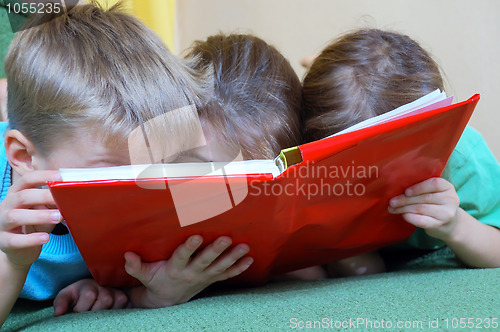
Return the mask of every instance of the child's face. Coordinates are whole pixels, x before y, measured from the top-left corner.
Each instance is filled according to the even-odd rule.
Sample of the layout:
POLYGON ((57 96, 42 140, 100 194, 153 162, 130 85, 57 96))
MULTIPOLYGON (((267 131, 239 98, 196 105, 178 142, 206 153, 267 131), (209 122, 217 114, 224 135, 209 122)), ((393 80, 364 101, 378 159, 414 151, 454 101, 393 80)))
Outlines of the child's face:
POLYGON ((33 168, 39 170, 56 170, 60 168, 80 168, 101 167, 125 165, 130 164, 128 149, 126 144, 119 144, 109 148, 90 135, 86 134, 81 136, 75 137, 61 143, 50 151, 48 156, 35 155, 33 159, 33 168))
POLYGON ((236 159, 240 155, 240 151, 236 151, 235 149, 231 147, 220 139, 218 139, 212 135, 210 135, 204 139, 206 139, 206 144, 193 148, 188 151, 184 151, 180 153, 178 157, 173 162, 177 163, 198 162, 230 162, 236 159))
MULTIPOLYGON (((60 144, 54 148, 48 156, 44 157, 38 155, 34 157, 33 165, 35 169, 42 170, 56 170, 60 168, 85 168, 117 166, 130 164, 129 146, 126 143, 114 145, 113 147, 106 146, 91 135, 83 135, 71 139, 60 144)), ((188 162, 230 162, 238 158, 240 151, 235 151, 226 144, 211 135, 205 139, 206 144, 201 144, 189 150, 173 154, 178 156, 173 160, 165 160, 165 162, 183 163, 188 162)), ((140 160, 134 159, 134 164, 147 164, 151 163, 149 156, 146 152, 140 160)), ((204 139, 200 137, 200 143, 204 139)))

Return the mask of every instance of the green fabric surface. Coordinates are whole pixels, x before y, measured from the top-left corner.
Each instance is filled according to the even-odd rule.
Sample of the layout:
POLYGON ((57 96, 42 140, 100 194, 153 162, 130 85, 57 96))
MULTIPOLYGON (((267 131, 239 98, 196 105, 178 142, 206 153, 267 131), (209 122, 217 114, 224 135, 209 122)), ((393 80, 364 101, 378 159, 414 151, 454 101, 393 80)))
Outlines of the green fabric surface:
POLYGON ((13 14, 9 15, 7 14, 7 10, 4 6, 4 0, 0 0, 0 78, 5 78, 4 61, 8 48, 15 34, 12 30, 11 24, 10 23, 12 19, 14 26, 19 26, 26 20, 25 16, 13 14))
POLYGON ((312 281, 274 282, 261 287, 215 291, 182 305, 159 309, 129 309, 68 314, 60 317, 54 317, 50 301, 40 303, 25 301, 18 302, 1 331, 274 331, 303 330, 293 323, 327 319, 326 327, 333 326, 332 330, 351 331, 377 330, 384 331, 450 331, 494 331, 500 328, 452 329, 452 318, 500 318, 500 269, 468 269, 458 263, 449 249, 444 248, 400 265, 390 272, 369 276, 312 281), (365 319, 365 323, 353 328, 335 328, 335 321, 350 323, 349 319, 355 321, 359 318, 365 319), (423 324, 415 328, 396 328, 397 321, 409 324, 419 321, 423 324), (429 320, 438 319, 439 328, 428 328, 429 320), (384 321, 386 328, 366 325, 369 319, 373 325, 384 321), (387 328, 389 320, 393 325, 391 329, 387 328), (445 320, 449 319, 447 329, 445 320))

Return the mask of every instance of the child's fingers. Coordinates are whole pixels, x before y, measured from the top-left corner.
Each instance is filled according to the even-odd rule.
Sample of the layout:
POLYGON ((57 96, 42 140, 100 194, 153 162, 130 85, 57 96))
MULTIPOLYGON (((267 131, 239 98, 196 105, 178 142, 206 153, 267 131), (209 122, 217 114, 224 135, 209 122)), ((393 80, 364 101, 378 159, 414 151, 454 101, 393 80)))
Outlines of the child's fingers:
POLYGON ((111 308, 109 309, 120 309, 124 308, 128 306, 129 302, 128 298, 126 294, 120 290, 114 289, 110 290, 113 294, 113 304, 111 308))
POLYGON ((2 232, 0 238, 0 250, 1 250, 7 253, 12 250, 17 250, 35 247, 40 246, 47 243, 50 239, 49 234, 45 233, 18 234, 2 232))
POLYGON ((90 309, 91 311, 95 311, 111 309, 113 306, 114 300, 113 291, 105 287, 97 286, 96 284, 97 290, 97 297, 94 302, 91 308, 90 309))
MULTIPOLYGON (((224 274, 225 275, 227 274, 227 270, 233 266, 239 260, 248 253, 249 249, 248 245, 244 244, 239 244, 230 250, 229 252, 222 255, 205 270, 215 276, 224 274)), ((230 277, 225 276, 224 280, 230 277)), ((238 272, 238 274, 244 271, 245 270, 238 272)), ((237 271, 241 270, 238 267, 237 271)), ((249 267, 246 265, 245 269, 249 267)))
POLYGON ((186 241, 177 248, 172 255, 168 263, 174 268, 178 270, 184 269, 188 264, 192 256, 195 252, 200 246, 203 242, 203 238, 199 235, 194 235, 189 237, 186 241))
POLYGON ((419 228, 427 229, 433 227, 435 227, 439 222, 439 221, 429 216, 411 213, 406 213, 402 215, 406 222, 407 222, 419 228))
POLYGON ((12 185, 11 190, 14 191, 18 191, 26 189, 34 188, 46 185, 48 181, 56 181, 61 180, 61 176, 59 171, 49 170, 41 170, 37 171, 29 172, 25 174, 17 181, 12 185))
POLYGON ((209 245, 192 260, 190 266, 194 272, 201 272, 210 265, 231 245, 232 241, 230 237, 225 236, 221 236, 209 245))
POLYGON ((393 198, 389 201, 389 206, 392 208, 398 208, 414 204, 444 204, 446 199, 441 193, 426 193, 415 196, 400 195, 393 198))
POLYGON ((433 193, 445 191, 453 188, 450 182, 442 178, 434 177, 421 182, 410 187, 405 190, 405 196, 415 196, 424 194, 429 193, 433 193))
POLYGON ((4 230, 11 230, 21 226, 50 225, 54 225, 60 222, 62 218, 59 210, 42 210, 20 209, 12 209, 7 212, 4 223, 1 228, 4 230))
POLYGON ((36 188, 34 189, 26 189, 13 193, 9 198, 9 202, 11 206, 15 207, 19 207, 30 208, 38 206, 55 206, 55 202, 53 198, 49 189, 42 189, 36 188))
POLYGON ((54 301, 54 306, 53 304, 54 310, 54 316, 56 317, 61 316, 68 312, 69 306, 68 302, 65 301, 61 299, 56 298, 54 301))
POLYGON ((73 289, 67 287, 60 291, 54 300, 53 304, 54 308, 54 313, 55 317, 63 315, 69 311, 70 305, 72 306, 74 302, 72 301, 76 301, 76 295, 73 290, 73 289))
POLYGON ((239 275, 248 269, 253 262, 254 261, 252 257, 244 257, 230 267, 221 274, 217 281, 220 281, 235 277, 239 275))
POLYGON ((395 208, 389 207, 389 212, 395 214, 403 214, 407 213, 411 214, 427 216, 433 218, 434 220, 447 221, 454 217, 456 210, 449 208, 443 208, 443 205, 425 204, 415 204, 411 205, 406 205, 401 207, 395 208))
POLYGON ((81 312, 90 311, 93 306, 97 300, 98 296, 98 287, 96 284, 88 283, 81 283, 81 287, 78 291, 79 294, 73 307, 73 312, 81 312))

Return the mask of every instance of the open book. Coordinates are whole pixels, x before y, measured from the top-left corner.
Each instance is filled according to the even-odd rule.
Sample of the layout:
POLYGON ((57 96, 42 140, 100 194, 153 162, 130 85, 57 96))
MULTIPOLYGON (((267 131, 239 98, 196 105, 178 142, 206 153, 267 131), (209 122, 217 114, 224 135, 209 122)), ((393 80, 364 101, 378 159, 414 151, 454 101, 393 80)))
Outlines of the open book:
POLYGON ((231 236, 234 244, 247 243, 255 263, 235 280, 260 283, 272 275, 348 257, 402 241, 415 230, 398 215, 389 214, 387 208, 389 199, 400 194, 411 185, 441 174, 479 99, 478 94, 463 102, 451 105, 452 99, 437 91, 414 102, 356 125, 344 131, 321 140, 283 150, 275 160, 236 161, 228 163, 204 163, 141 165, 85 169, 61 169, 62 181, 48 183, 54 198, 94 278, 104 286, 129 286, 139 282, 125 273, 123 253, 134 250, 147 262, 168 259, 178 245, 194 234, 202 235, 206 245, 222 235, 231 236))

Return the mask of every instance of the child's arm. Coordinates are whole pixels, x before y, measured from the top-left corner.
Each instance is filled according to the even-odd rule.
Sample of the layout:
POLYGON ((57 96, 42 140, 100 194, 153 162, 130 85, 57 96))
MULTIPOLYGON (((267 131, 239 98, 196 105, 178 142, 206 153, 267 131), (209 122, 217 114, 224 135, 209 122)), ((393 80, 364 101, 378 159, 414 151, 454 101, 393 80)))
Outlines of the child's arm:
POLYGON ((16 269, 16 267, 11 264, 6 254, 2 251, 0 254, 0 298, 2 299, 0 302, 0 328, 5 321, 18 297, 18 296, 22 289, 29 269, 16 269))
POLYGON ((202 237, 198 235, 193 235, 177 248, 169 260, 150 263, 142 262, 139 256, 131 251, 125 254, 126 263, 125 268, 128 273, 142 282, 144 286, 135 287, 129 290, 129 298, 134 307, 156 308, 169 306, 186 302, 213 283, 234 277, 245 271, 254 260, 249 257, 244 257, 249 250, 247 244, 239 244, 227 252, 224 251, 231 245, 231 239, 225 235, 219 238, 193 257, 192 256, 201 245, 203 241, 202 237))
POLYGON ((452 184, 441 178, 431 178, 407 189, 404 194, 390 200, 389 212, 402 215, 407 222, 424 229, 428 235, 442 240, 452 249, 459 259, 471 267, 488 268, 500 267, 500 229, 481 223, 459 207, 459 199, 452 184))
POLYGON ((26 174, 17 180, 9 190, 5 198, 0 204, 0 299, 0 326, 3 324, 23 287, 26 277, 31 265, 38 257, 41 251, 42 245, 49 241, 48 233, 62 219, 57 209, 39 209, 40 206, 56 206, 48 189, 36 189, 38 187, 46 184, 47 180, 53 180, 59 178, 59 173, 52 171, 34 171, 26 174))
POLYGON ((121 309, 127 307, 129 303, 127 295, 122 290, 100 286, 94 279, 82 279, 66 287, 59 292, 54 301, 54 315, 59 316, 63 315, 71 310, 74 312, 80 312, 113 309, 121 309))

